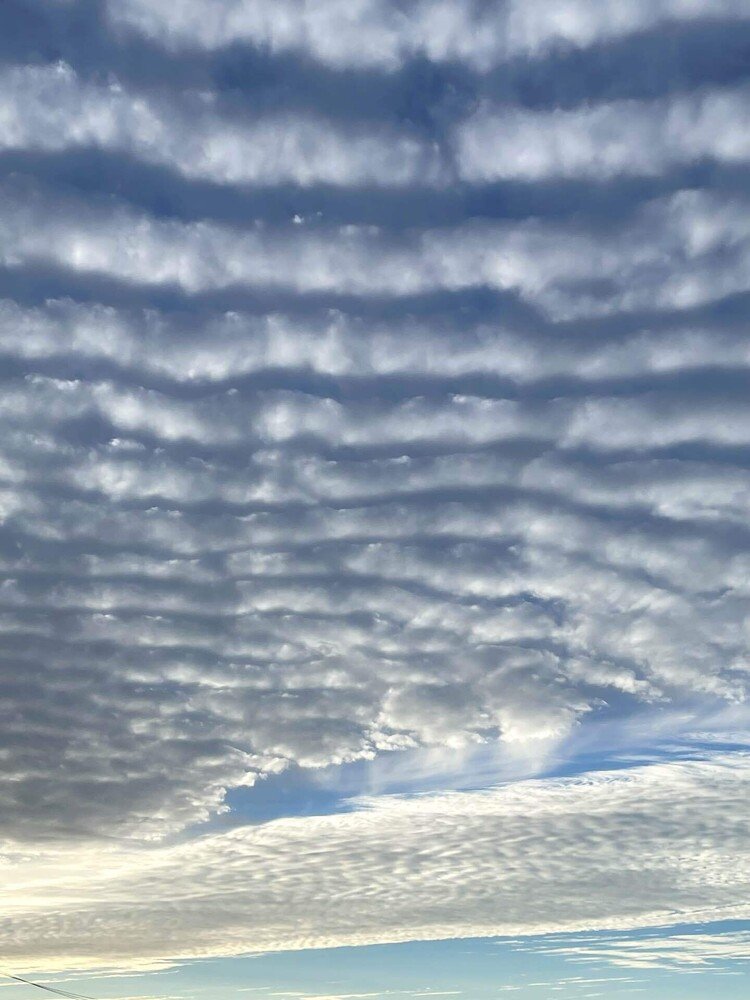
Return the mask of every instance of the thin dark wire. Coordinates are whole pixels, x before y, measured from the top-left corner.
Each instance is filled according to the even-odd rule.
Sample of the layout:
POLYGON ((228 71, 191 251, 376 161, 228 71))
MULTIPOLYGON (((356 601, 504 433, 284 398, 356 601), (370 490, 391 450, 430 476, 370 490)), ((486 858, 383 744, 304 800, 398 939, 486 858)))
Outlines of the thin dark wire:
POLYGON ((0 970, 0 975, 8 979, 16 981, 56 995, 68 998, 71 1000, 93 1000, 93 998, 59 989, 43 984, 31 981, 22 977, 8 973, 0 970))

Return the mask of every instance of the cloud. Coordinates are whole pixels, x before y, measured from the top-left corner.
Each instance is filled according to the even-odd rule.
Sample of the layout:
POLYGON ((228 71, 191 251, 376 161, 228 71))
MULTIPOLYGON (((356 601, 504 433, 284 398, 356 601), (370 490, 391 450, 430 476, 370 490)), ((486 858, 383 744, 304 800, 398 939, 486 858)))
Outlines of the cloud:
MULTIPOLYGON (((132 310, 62 301, 29 308, 4 303, 1 343, 20 370, 7 378, 0 413, 4 526, 2 624, 7 648, 3 827, 12 836, 112 834, 151 838, 179 830, 220 808, 226 790, 295 764, 316 767, 401 748, 450 746, 457 751, 499 738, 508 744, 559 740, 605 705, 744 698, 747 692, 744 627, 749 559, 745 534, 750 494, 747 469, 716 456, 748 440, 745 398, 659 381, 711 370, 711 343, 703 331, 638 332, 629 341, 575 342, 548 351, 545 341, 485 324, 472 338, 459 325, 383 325, 370 336, 367 319, 343 313, 290 317, 132 310), (323 374, 377 381, 302 391, 273 382, 284 369, 296 377, 309 365, 323 374), (517 376, 520 393, 501 381, 492 395, 455 393, 440 378, 517 376), (64 356, 71 378, 40 374, 64 356), (108 377, 95 378, 90 365, 109 362, 108 377), (245 371, 267 382, 243 385, 245 371)), ((730 327, 723 334, 729 358, 742 365, 747 342, 730 327)))
POLYGON ((305 5, 301 0, 282 0, 270 10, 259 0, 233 0, 219 9, 204 0, 180 0, 166 7, 156 7, 145 0, 127 0, 107 5, 112 24, 137 31, 173 49, 193 47, 212 48, 243 42, 276 52, 293 51, 338 68, 350 67, 392 70, 408 58, 423 57, 436 61, 464 61, 482 70, 518 55, 535 55, 560 44, 583 47, 673 21, 716 18, 741 19, 747 13, 741 0, 661 0, 657 3, 635 2, 624 6, 611 0, 567 0, 556 4, 553 14, 544 0, 500 0, 482 6, 460 0, 445 0, 438 4, 416 2, 406 11, 391 0, 359 0, 353 5, 342 0, 321 7, 305 5))
MULTIPOLYGON (((364 801, 348 815, 289 819, 146 849, 120 844, 78 847, 49 845, 9 855, 3 888, 7 896, 0 933, 5 959, 21 969, 110 966, 133 968, 172 959, 243 952, 463 936, 535 934, 747 916, 747 758, 716 755, 707 761, 657 764, 625 771, 586 774, 580 778, 525 782, 490 791, 364 801)), ((605 938, 600 954, 606 958, 609 945, 605 938)))
POLYGON ((163 92, 132 91, 113 81, 106 85, 85 80, 65 63, 43 66, 13 66, 0 71, 0 149, 53 152, 93 148, 129 155, 146 163, 165 166, 186 178, 238 185, 316 185, 444 188, 449 179, 483 183, 512 179, 530 183, 553 177, 591 177, 601 182, 620 175, 657 175, 672 167, 708 158, 731 164, 745 162, 750 154, 747 138, 748 94, 744 88, 713 88, 651 101, 621 101, 551 110, 528 110, 513 104, 499 108, 488 101, 446 133, 445 146, 452 146, 455 162, 451 171, 448 152, 438 153, 438 141, 426 142, 416 131, 371 124, 367 127, 338 124, 307 112, 253 114, 251 118, 222 108, 220 93, 204 90, 165 96, 163 92))
MULTIPOLYGON (((695 727, 717 753, 747 722, 750 485, 747 308, 750 253, 744 62, 712 52, 740 53, 745 2, 526 3, 141 3, 44 5, 0 46, 0 535, 0 826, 5 894, 0 947, 21 968, 144 964, 247 951, 480 934, 542 934, 748 917, 744 833, 747 757, 741 750, 704 759, 663 742, 695 727), (237 828, 237 803, 257 820, 267 789, 296 787, 349 812, 237 828), (648 767, 533 782, 516 780, 616 751, 618 765, 649 759, 648 767), (340 802, 368 788, 428 790, 436 794, 340 802), (449 795, 444 787, 502 781, 504 788, 449 795)), ((652 942, 629 950, 641 961, 659 960, 652 942)), ((629 949, 612 938, 611 959, 629 949)))
POLYGON ((398 389, 398 379, 459 386, 458 379, 485 381, 487 388, 507 389, 509 383, 543 390, 564 379, 603 391, 620 379, 681 377, 708 369, 740 372, 750 367, 750 348, 742 328, 689 322, 666 329, 655 320, 632 331, 597 329, 595 337, 536 324, 530 328, 510 317, 473 319, 447 312, 441 316, 378 318, 350 309, 310 309, 303 315, 278 310, 259 314, 242 310, 138 309, 52 298, 37 307, 23 307, 8 298, 0 300, 0 349, 26 363, 53 365, 66 358, 79 372, 89 366, 105 364, 137 382, 166 378, 175 383, 233 383, 249 375, 268 381, 273 374, 301 380, 307 375, 355 380, 361 385, 376 377, 398 389))
POLYGON ((602 182, 619 175, 658 175, 675 166, 706 158, 731 163, 744 162, 750 153, 748 138, 748 93, 743 89, 707 90, 651 102, 623 101, 550 111, 528 111, 512 105, 505 110, 486 105, 458 127, 455 139, 458 175, 477 183, 516 178, 531 183, 552 177, 586 177, 602 182))
POLYGON ((429 184, 438 182, 441 168, 433 150, 407 132, 381 126, 378 132, 357 127, 347 130, 312 115, 255 115, 249 124, 243 116, 222 117, 217 94, 204 91, 167 96, 127 91, 118 83, 104 84, 82 80, 71 67, 62 63, 48 66, 16 66, 0 71, 0 149, 50 151, 93 147, 139 158, 148 163, 163 165, 188 178, 205 179, 221 184, 310 184, 399 186, 417 182, 429 184))
MULTIPOLYGON (((126 507, 141 496, 148 505, 169 491, 168 471, 156 466, 149 489, 149 464, 122 468, 115 454, 110 473, 99 460, 97 476, 69 467, 64 480, 107 495, 125 510, 100 512, 95 497, 37 506, 20 493, 12 523, 55 577, 34 586, 25 558, 7 562, 5 629, 25 636, 19 662, 35 666, 14 698, 39 704, 40 691, 76 662, 69 697, 82 702, 80 719, 55 712, 40 722, 34 754, 43 761, 54 749, 45 738, 89 758, 95 774, 119 787, 110 767, 99 761, 99 741, 116 746, 120 738, 103 724, 107 713, 119 719, 131 755, 130 771, 156 768, 162 776, 157 788, 135 782, 118 790, 121 796, 177 795, 183 779, 168 766, 173 751, 204 761, 222 783, 235 783, 243 770, 276 768, 289 759, 315 764, 372 752, 376 746, 483 739, 499 729, 508 739, 564 733, 576 714, 614 690, 645 699, 694 691, 729 697, 742 696, 741 651, 731 633, 741 623, 746 555, 730 556, 686 527, 681 541, 630 530, 626 539, 584 517, 562 517, 538 504, 517 501, 505 510, 453 510, 450 501, 416 516, 403 501, 330 514, 258 514, 236 517, 170 513, 169 506, 200 500, 199 486, 188 481, 179 495, 146 511, 126 507), (68 555, 65 574, 55 567, 62 540, 88 552, 98 537, 116 544, 120 554, 68 555), (487 567, 480 538, 496 537, 495 566, 487 567), (71 725, 89 732, 87 749, 72 740, 71 725), (691 567, 698 558, 705 569, 701 582, 690 586, 691 567), (176 738, 159 761, 158 732, 176 738), (203 554, 206 546, 226 554, 213 568, 203 554), (431 535, 430 543, 410 541, 412 531, 431 535), (524 554, 503 553, 503 538, 524 554), (95 702, 85 693, 93 684, 99 690, 95 702), (547 650, 551 639, 566 652, 547 650), (214 744, 196 737, 210 731, 214 744), (455 568, 444 568, 448 552, 455 568)), ((58 779, 60 820, 70 809, 92 821, 179 825, 188 819, 177 807, 149 818, 114 817, 75 783, 67 792, 58 779)), ((183 808, 201 815, 208 779, 192 771, 194 795, 183 808)), ((16 802, 15 821, 33 817, 38 805, 16 802)), ((7 790, 14 800, 23 787, 17 774, 7 790)), ((29 788, 40 778, 25 774, 29 788)))
POLYGON ((630 223, 610 233, 591 232, 580 226, 547 224, 532 220, 516 224, 489 224, 430 230, 394 239, 375 227, 349 226, 309 230, 297 226, 265 228, 261 223, 245 231, 206 222, 186 223, 158 219, 118 206, 113 208, 60 201, 51 204, 48 192, 7 185, 0 195, 5 214, 0 232, 0 261, 7 266, 51 265, 149 288, 176 286, 191 294, 242 287, 293 293, 394 298, 484 288, 514 294, 557 321, 609 315, 646 309, 686 310, 747 291, 747 260, 750 253, 750 228, 743 198, 688 190, 646 205, 630 223))
POLYGON ((750 934, 746 931, 724 931, 712 933, 693 932, 684 934, 649 934, 637 937, 622 935, 614 936, 608 935, 595 939, 584 939, 581 943, 557 944, 539 948, 544 954, 558 954, 574 961, 597 962, 606 961, 615 966, 637 970, 652 969, 665 969, 684 972, 715 971, 727 960, 734 962, 750 960, 750 934))

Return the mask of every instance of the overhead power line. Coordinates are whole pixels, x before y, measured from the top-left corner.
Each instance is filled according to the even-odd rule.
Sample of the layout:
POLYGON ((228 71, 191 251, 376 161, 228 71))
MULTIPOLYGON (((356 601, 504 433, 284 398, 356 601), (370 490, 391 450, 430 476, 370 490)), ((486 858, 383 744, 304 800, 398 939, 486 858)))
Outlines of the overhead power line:
POLYGON ((0 975, 6 978, 62 997, 69 998, 69 1000, 93 1000, 93 998, 29 980, 19 976, 0 970, 0 975))

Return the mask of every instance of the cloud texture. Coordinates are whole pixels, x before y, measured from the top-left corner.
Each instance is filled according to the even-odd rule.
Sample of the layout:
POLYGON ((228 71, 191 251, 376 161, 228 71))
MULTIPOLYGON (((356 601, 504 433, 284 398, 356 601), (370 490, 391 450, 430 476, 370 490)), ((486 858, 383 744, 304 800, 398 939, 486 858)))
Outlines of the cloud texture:
POLYGON ((172 46, 199 46, 212 48, 241 41, 269 47, 273 52, 298 51, 336 67, 354 66, 392 69, 406 59, 421 55, 437 62, 459 60, 484 69, 516 55, 536 54, 561 43, 584 47, 604 40, 685 19, 742 18, 747 13, 741 0, 659 0, 649 3, 638 0, 622 4, 607 0, 564 0, 551 12, 544 0, 492 0, 484 5, 461 0, 443 0, 435 6, 422 0, 406 8, 392 0, 358 0, 353 4, 338 0, 322 7, 299 0, 283 0, 270 8, 260 0, 234 0, 217 7, 204 0, 180 0, 165 7, 152 5, 145 0, 128 0, 107 5, 113 24, 126 26, 172 46))
MULTIPOLYGON (((172 958, 433 938, 534 934, 600 928, 628 928, 665 921, 748 918, 747 788, 750 771, 746 757, 718 757, 700 762, 654 765, 624 774, 593 773, 583 780, 527 782, 484 792, 373 800, 350 814, 284 820, 151 850, 104 846, 86 849, 86 869, 81 871, 79 849, 38 851, 16 859, 7 879, 0 934, 4 954, 19 967, 147 966, 172 958)), ((601 958, 619 959, 605 940, 598 949, 601 958)), ((649 950, 629 949, 635 965, 649 950)), ((710 954, 712 941, 704 936, 703 947, 710 954)))
POLYGON ((588 0, 436 3, 152 0, 20 0, 0 16, 0 680, 0 831, 11 879, 3 951, 31 968, 34 941, 47 967, 76 955, 84 963, 337 943, 622 926, 744 911, 741 831, 746 758, 651 766, 631 776, 514 787, 482 794, 374 802, 353 813, 191 838, 238 793, 269 777, 435 748, 466 755, 484 744, 522 755, 553 747, 602 718, 637 725, 665 708, 693 719, 748 698, 750 563, 750 388, 747 4, 744 0, 588 0), (90 868, 77 897, 64 869, 90 868), (67 915, 53 927, 44 911, 51 900, 67 915), (139 927, 125 915, 135 899, 142 910, 139 927))

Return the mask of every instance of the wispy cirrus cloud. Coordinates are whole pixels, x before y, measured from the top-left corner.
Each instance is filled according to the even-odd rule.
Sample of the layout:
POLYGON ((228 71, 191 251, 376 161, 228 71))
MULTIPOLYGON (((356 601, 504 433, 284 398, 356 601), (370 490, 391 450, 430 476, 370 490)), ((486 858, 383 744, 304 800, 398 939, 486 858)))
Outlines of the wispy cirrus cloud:
POLYGON ((598 963, 604 961, 613 965, 636 970, 663 969, 685 972, 724 969, 724 961, 740 962, 750 960, 750 935, 744 931, 717 931, 713 933, 694 932, 681 934, 649 934, 637 937, 625 935, 604 935, 599 938, 585 938, 579 942, 573 940, 568 944, 555 944, 539 948, 546 954, 560 954, 574 961, 598 963))

